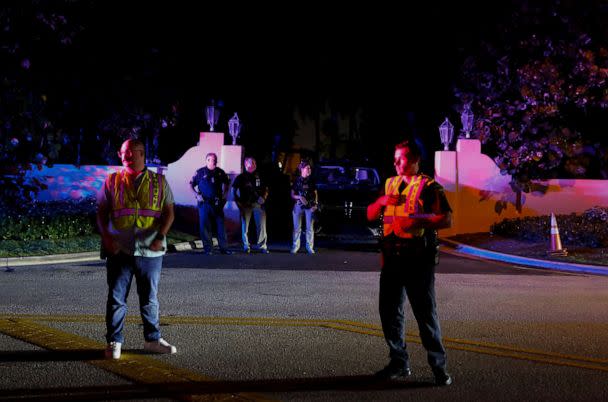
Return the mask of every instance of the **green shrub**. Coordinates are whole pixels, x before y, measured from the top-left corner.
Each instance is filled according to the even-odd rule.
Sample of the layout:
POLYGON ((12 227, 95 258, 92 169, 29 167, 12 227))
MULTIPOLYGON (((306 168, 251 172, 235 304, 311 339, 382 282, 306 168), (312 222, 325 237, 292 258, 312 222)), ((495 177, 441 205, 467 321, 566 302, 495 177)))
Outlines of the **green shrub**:
POLYGON ((20 206, 0 212, 0 218, 2 222, 0 229, 0 240, 27 240, 62 239, 93 234, 96 230, 95 217, 96 201, 93 197, 81 200, 38 202, 20 206))
MULTIPOLYGON (((600 207, 595 207, 586 211, 580 215, 573 214, 556 216, 561 240, 566 245, 575 245, 579 247, 608 247, 608 208, 600 207)), ((550 216, 540 216, 538 217, 531 217, 511 219, 506 219, 493 225, 490 229, 492 233, 507 237, 511 237, 523 240, 538 242, 544 241, 548 241, 550 236, 550 216)))

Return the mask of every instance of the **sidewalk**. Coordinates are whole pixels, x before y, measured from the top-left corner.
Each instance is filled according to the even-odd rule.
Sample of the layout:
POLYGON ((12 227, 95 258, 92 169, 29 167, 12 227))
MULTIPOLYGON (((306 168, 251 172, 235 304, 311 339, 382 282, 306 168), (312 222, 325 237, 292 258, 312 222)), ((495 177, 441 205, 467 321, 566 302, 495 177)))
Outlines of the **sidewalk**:
MULTIPOLYGON (((465 257, 469 257, 503 262, 505 263, 535 268, 577 273, 581 273, 608 276, 608 266, 572 263, 546 259, 532 258, 499 252, 473 246, 455 241, 450 239, 442 238, 440 240, 442 245, 441 250, 448 253, 465 257)), ((13 267, 33 265, 90 261, 99 260, 99 252, 88 252, 84 253, 10 258, 2 258, 1 263, 9 270, 13 267)), ((176 252, 201 248, 200 240, 195 242, 186 242, 170 245, 169 252, 176 252)))

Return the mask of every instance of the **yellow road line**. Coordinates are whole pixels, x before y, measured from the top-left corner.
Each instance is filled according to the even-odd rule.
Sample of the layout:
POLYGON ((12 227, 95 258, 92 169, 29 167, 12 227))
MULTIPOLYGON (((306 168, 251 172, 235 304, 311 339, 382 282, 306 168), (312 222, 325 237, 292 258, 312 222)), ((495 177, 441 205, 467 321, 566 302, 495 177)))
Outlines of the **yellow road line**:
POLYGON ((511 346, 507 346, 489 342, 480 342, 460 339, 452 338, 444 338, 444 341, 449 342, 466 345, 475 346, 500 350, 510 351, 529 354, 545 356, 568 360, 576 360, 604 364, 608 364, 608 359, 593 358, 574 355, 540 351, 532 349, 520 348, 511 346))
MULTIPOLYGON (((110 360, 103 358, 104 343, 97 342, 84 337, 68 333, 38 324, 28 319, 0 317, 0 332, 15 338, 46 349, 56 351, 99 351, 99 359, 84 361, 87 363, 137 383, 157 385, 182 383, 186 385, 193 382, 212 382, 212 379, 190 371, 170 365, 146 356, 124 353, 120 360, 110 360)), ((220 395, 212 395, 212 400, 258 401, 267 399, 250 394, 220 395)), ((189 400, 193 400, 191 396, 185 395, 177 395, 178 398, 185 398, 189 400)))
MULTIPOLYGON (((316 319, 301 319, 262 317, 195 317, 167 316, 162 318, 162 323, 176 325, 182 324, 199 325, 241 325, 264 326, 293 327, 317 327, 379 337, 383 337, 381 326, 346 320, 316 319)), ((443 338, 446 348, 477 353, 543 363, 604 371, 608 371, 608 359, 604 359, 566 354, 523 348, 507 345, 453 338, 443 338)), ((62 322, 103 322, 104 317, 99 315, 71 315, 61 316, 19 315, 33 321, 62 322)), ((415 333, 407 333, 407 342, 421 343, 419 336, 415 333)), ((133 323, 139 322, 139 317, 128 316, 127 321, 133 323)))

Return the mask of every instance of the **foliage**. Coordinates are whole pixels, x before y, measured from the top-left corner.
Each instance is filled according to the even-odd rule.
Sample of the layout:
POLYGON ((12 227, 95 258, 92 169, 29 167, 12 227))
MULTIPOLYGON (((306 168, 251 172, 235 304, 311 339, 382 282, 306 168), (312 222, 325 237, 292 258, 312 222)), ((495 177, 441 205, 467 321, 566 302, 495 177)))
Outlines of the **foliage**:
POLYGON ((96 200, 92 198, 82 200, 72 201, 34 202, 20 207, 16 207, 10 210, 5 209, 0 212, 0 218, 3 223, 0 227, 0 240, 14 240, 18 241, 48 239, 63 239, 91 234, 95 233, 95 222, 96 200))
MULTIPOLYGON (((598 207, 594 207, 579 215, 572 214, 568 215, 560 215, 556 216, 561 240, 566 245, 570 244, 580 247, 608 247, 608 208, 598 207)), ((536 217, 531 217, 511 219, 506 219, 491 226, 491 232, 503 236, 516 238, 528 241, 548 241, 550 234, 550 217, 546 216, 540 216, 536 217)))
POLYGON ((127 139, 139 138, 143 140, 146 146, 147 151, 146 155, 149 162, 157 164, 161 163, 159 156, 159 141, 162 130, 171 127, 175 127, 177 123, 179 115, 179 104, 171 105, 170 110, 160 115, 147 111, 135 102, 133 104, 124 106, 123 110, 115 110, 111 112, 110 116, 100 120, 97 126, 97 139, 101 144, 103 162, 109 165, 120 162, 116 159, 116 152, 122 142, 127 139))
POLYGON ((52 10, 47 8, 45 3, 27 1, 0 9, 0 28, 4 32, 0 41, 0 129, 0 185, 3 189, 0 205, 3 209, 9 205, 30 201, 42 183, 33 182, 26 186, 24 175, 31 167, 31 163, 43 164, 56 154, 67 138, 63 132, 55 128, 50 117, 49 100, 45 88, 33 79, 33 72, 41 70, 39 54, 42 49, 51 49, 58 52, 71 45, 82 28, 77 24, 73 24, 60 3, 52 10))
POLYGON ((503 33, 485 41, 475 56, 468 57, 463 64, 460 82, 454 92, 461 104, 471 103, 477 114, 475 132, 504 174, 512 175, 514 189, 528 191, 531 179, 545 179, 559 176, 577 178, 608 177, 608 159, 603 134, 608 127, 603 116, 608 105, 608 51, 605 32, 597 14, 601 15, 604 10, 597 1, 586 4, 570 1, 549 1, 538 5, 531 1, 525 1, 495 30, 503 33))
POLYGON ((34 241, 30 240, 25 241, 11 240, 6 240, 0 241, 0 257, 4 258, 9 257, 19 257, 43 255, 62 254, 69 254, 74 253, 98 251, 100 247, 100 238, 98 234, 94 234, 62 239, 46 239, 34 241))
MULTIPOLYGON (((24 176, 33 165, 51 165, 55 163, 71 163, 78 165, 85 163, 117 163, 116 152, 121 142, 128 138, 142 138, 149 146, 149 160, 160 164, 158 152, 159 135, 164 129, 174 127, 178 118, 178 104, 165 104, 139 89, 146 84, 138 81, 136 89, 124 83, 132 81, 131 72, 121 70, 118 79, 105 72, 101 75, 94 57, 87 57, 87 51, 96 53, 95 35, 87 31, 101 3, 93 0, 63 0, 50 2, 39 0, 25 0, 8 3, 0 9, 0 29, 4 33, 0 39, 0 184, 3 190, 0 196, 0 209, 34 200, 39 189, 45 184, 36 180, 26 184, 24 176), (101 99, 92 87, 104 87, 103 79, 113 82, 117 89, 107 91, 121 101, 101 99)), ((148 76, 155 72, 145 71, 148 76)))

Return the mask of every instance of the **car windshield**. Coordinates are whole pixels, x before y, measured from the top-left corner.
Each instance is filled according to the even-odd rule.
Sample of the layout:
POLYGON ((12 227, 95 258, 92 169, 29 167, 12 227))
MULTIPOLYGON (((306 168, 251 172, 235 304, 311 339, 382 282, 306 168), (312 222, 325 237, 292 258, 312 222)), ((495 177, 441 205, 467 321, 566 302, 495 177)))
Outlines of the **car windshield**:
POLYGON ((379 178, 374 168, 356 167, 349 168, 341 166, 321 166, 316 169, 316 181, 318 185, 331 187, 332 186, 347 186, 351 185, 355 186, 377 186, 379 183, 379 178))

